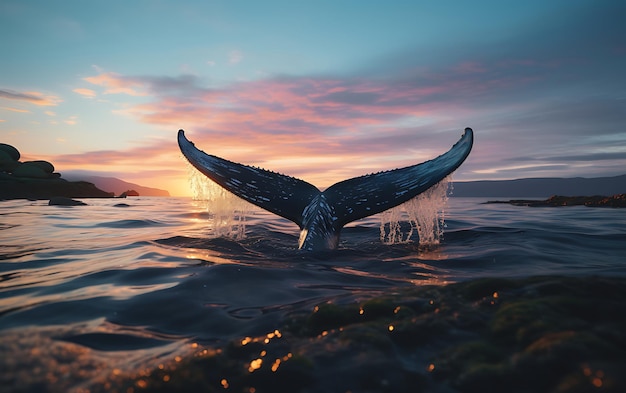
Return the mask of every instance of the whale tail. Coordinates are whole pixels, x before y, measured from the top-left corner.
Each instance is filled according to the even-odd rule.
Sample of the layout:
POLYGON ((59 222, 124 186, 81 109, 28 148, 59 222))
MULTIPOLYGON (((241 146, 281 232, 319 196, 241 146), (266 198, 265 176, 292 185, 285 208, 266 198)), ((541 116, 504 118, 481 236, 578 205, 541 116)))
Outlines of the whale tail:
POLYGON ((438 183, 461 165, 470 153, 473 143, 473 130, 467 127, 462 137, 449 151, 432 160, 406 167, 353 178, 336 183, 323 192, 308 182, 289 176, 258 168, 229 161, 206 153, 196 148, 193 143, 186 138, 182 129, 178 133, 178 142, 181 152, 193 166, 206 176, 228 191, 253 204, 296 223, 301 229, 299 248, 307 250, 333 249, 337 246, 341 229, 345 225, 351 222, 389 209, 408 201, 438 183))

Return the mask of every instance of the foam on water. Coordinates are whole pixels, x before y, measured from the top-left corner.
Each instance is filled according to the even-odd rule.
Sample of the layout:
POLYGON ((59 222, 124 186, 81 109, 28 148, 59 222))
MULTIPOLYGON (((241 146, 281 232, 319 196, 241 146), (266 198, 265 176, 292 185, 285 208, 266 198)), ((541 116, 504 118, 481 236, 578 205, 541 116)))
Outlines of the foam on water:
POLYGON ((380 214, 380 239, 385 244, 397 244, 410 242, 415 231, 417 231, 419 244, 423 246, 430 246, 439 244, 444 230, 445 207, 447 206, 449 187, 451 183, 451 176, 448 176, 436 185, 403 204, 388 210, 380 214), (399 222, 408 221, 410 225, 407 230, 403 230, 399 222))

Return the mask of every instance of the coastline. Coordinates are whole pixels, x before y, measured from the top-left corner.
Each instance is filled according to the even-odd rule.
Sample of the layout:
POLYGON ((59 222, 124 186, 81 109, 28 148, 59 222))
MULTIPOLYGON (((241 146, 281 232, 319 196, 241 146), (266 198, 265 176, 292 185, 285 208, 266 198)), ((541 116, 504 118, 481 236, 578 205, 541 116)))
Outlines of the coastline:
POLYGON ((0 177, 0 200, 24 199, 37 200, 41 200, 50 199, 56 197, 79 198, 113 198, 115 194, 98 189, 94 184, 83 181, 70 182, 60 178, 52 179, 42 179, 22 178, 6 175, 0 177))
POLYGON ((617 194, 610 196, 595 195, 593 196, 564 196, 556 195, 544 200, 529 200, 525 199, 507 200, 497 200, 484 202, 486 204, 510 204, 516 206, 539 207, 552 207, 575 206, 600 207, 617 208, 626 208, 626 194, 617 194))

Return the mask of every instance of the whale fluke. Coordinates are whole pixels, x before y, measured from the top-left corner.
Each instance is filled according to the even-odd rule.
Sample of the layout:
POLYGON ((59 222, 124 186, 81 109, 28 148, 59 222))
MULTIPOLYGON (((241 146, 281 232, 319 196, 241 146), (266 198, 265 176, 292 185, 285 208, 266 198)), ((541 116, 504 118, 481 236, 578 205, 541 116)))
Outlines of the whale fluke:
POLYGON ((296 223, 301 229, 299 249, 311 251, 333 249, 338 245, 340 232, 343 226, 351 222, 389 209, 408 201, 436 184, 459 167, 470 153, 473 143, 473 130, 467 127, 462 137, 449 151, 434 159, 412 166, 356 177, 336 183, 322 192, 315 186, 305 181, 289 176, 258 168, 229 161, 206 153, 196 148, 194 144, 185 137, 183 129, 178 131, 178 142, 181 152, 191 164, 202 173, 228 191, 253 204, 296 223))

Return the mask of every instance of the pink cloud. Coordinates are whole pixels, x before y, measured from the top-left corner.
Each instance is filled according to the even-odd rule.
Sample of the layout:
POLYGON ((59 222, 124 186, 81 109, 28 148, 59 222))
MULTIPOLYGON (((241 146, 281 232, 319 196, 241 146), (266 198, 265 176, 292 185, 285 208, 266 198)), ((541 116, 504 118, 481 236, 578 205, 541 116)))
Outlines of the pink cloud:
POLYGON ((19 92, 11 90, 5 89, 0 89, 0 98, 11 100, 22 101, 27 102, 34 105, 41 106, 54 106, 58 105, 62 101, 59 97, 52 95, 45 94, 40 92, 34 91, 19 92))
POLYGON ((30 111, 23 109, 16 108, 10 107, 0 107, 0 109, 2 109, 8 111, 20 113, 30 113, 30 111))
POLYGON ((104 87, 104 94, 125 94, 133 96, 143 96, 148 94, 142 89, 145 89, 145 83, 133 78, 126 77, 113 73, 108 72, 104 73, 100 73, 98 76, 84 78, 84 80, 92 84, 104 87))
MULTIPOLYGON (((167 160, 174 165, 182 165, 175 141, 175 133, 180 128, 185 129, 189 138, 208 153, 252 165, 256 165, 300 177, 322 187, 351 176, 408 165, 435 157, 449 148, 466 124, 455 124, 450 128, 458 130, 458 134, 451 134, 445 143, 437 143, 416 130, 450 116, 445 113, 450 104, 442 102, 453 96, 460 82, 452 79, 446 84, 437 80, 405 83, 395 80, 319 78, 276 78, 236 83, 220 89, 204 88, 198 80, 190 76, 174 78, 150 77, 129 77, 107 72, 88 79, 93 82, 102 81, 102 86, 121 88, 130 86, 151 93, 147 102, 128 104, 122 112, 144 123, 172 128, 172 136, 153 152, 137 149, 119 154, 112 152, 93 152, 72 159, 72 165, 80 165, 81 161, 111 165, 146 166, 141 157, 159 157, 161 148, 168 151, 167 160), (410 148, 414 145, 420 147, 419 151, 410 148)), ((159 166, 164 161, 156 158, 154 165, 159 166)))
POLYGON ((96 92, 93 90, 85 88, 75 88, 77 89, 73 89, 72 91, 78 94, 86 97, 91 98, 96 96, 96 92))
MULTIPOLYGON (((430 159, 444 152, 455 142, 465 126, 481 127, 470 123, 488 110, 494 114, 493 101, 510 113, 521 90, 541 79, 548 68, 538 66, 530 60, 463 62, 448 67, 408 69, 394 77, 278 77, 235 83, 219 88, 208 88, 194 75, 181 75, 176 77, 130 76, 104 72, 84 80, 104 87, 110 92, 146 95, 142 103, 128 103, 118 112, 136 118, 139 122, 172 129, 167 139, 150 148, 140 148, 118 154, 114 152, 94 152, 75 158, 73 165, 97 161, 114 166, 159 168, 166 162, 186 177, 175 141, 176 130, 183 128, 200 149, 224 158, 297 176, 322 187, 352 176, 409 165, 430 159)), ((480 158, 473 162, 483 164, 480 158)))

